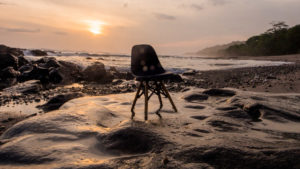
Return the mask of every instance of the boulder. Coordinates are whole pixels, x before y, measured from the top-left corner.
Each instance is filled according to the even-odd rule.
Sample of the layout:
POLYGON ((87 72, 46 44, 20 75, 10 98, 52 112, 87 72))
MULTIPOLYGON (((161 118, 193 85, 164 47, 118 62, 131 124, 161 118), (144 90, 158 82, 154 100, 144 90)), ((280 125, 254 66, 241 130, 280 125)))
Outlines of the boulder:
POLYGON ((19 56, 18 59, 18 65, 19 69, 20 67, 25 65, 29 63, 30 62, 23 57, 24 56, 19 56))
POLYGON ((22 73, 27 71, 31 71, 33 69, 33 65, 29 64, 27 64, 22 66, 17 70, 22 73))
POLYGON ((52 68, 49 73, 49 81, 56 84, 61 82, 63 79, 62 75, 61 74, 58 69, 54 68, 52 68))
POLYGON ((48 112, 54 110, 59 109, 60 105, 61 106, 68 101, 76 98, 82 97, 85 95, 81 93, 69 93, 67 94, 63 94, 57 95, 50 99, 46 104, 39 106, 37 107, 42 109, 46 112, 48 112))
POLYGON ((13 55, 18 57, 20 56, 24 56, 24 54, 22 50, 17 48, 11 48, 4 45, 0 45, 0 54, 13 54, 13 55))
POLYGON ((56 58, 52 57, 44 57, 34 62, 35 63, 39 65, 41 67, 45 68, 49 68, 53 67, 56 68, 60 67, 60 65, 58 61, 57 62, 56 58))
POLYGON ((47 52, 40 50, 32 50, 30 51, 33 56, 47 56, 47 52))
POLYGON ((15 56, 15 55, 8 53, 6 54, 0 54, 0 61, 1 59, 0 66, 0 70, 4 69, 5 68, 10 66, 16 69, 17 69, 18 65, 18 57, 15 56))
POLYGON ((45 57, 33 62, 33 64, 26 64, 19 68, 20 73, 21 71, 21 75, 19 78, 20 81, 32 80, 33 79, 40 80, 42 84, 53 83, 62 83, 67 84, 75 82, 81 80, 82 74, 82 69, 77 65, 69 62, 61 61, 57 61, 55 58, 45 57))
POLYGON ((61 82, 59 83, 68 84, 76 82, 81 81, 83 80, 83 76, 82 69, 80 66, 70 62, 62 61, 58 61, 60 67, 57 69, 62 77, 63 78, 61 82))
POLYGON ((110 67, 110 69, 108 71, 112 74, 115 79, 119 79, 132 80, 134 79, 134 75, 133 77, 132 73, 128 72, 120 72, 114 67, 110 67))
POLYGON ((15 78, 19 76, 20 74, 20 72, 15 70, 13 67, 9 67, 2 69, 0 72, 0 78, 3 80, 9 78, 15 78))
POLYGON ((35 64, 31 66, 33 67, 28 69, 30 70, 24 71, 23 71, 19 78, 20 81, 24 81, 36 79, 36 80, 40 80, 42 84, 43 83, 44 84, 49 82, 49 70, 47 68, 39 67, 39 66, 35 64))
POLYGON ((105 67, 103 63, 97 62, 92 65, 87 67, 83 72, 84 78, 86 81, 102 83, 105 83, 112 82, 113 78, 113 75, 105 70, 105 67))

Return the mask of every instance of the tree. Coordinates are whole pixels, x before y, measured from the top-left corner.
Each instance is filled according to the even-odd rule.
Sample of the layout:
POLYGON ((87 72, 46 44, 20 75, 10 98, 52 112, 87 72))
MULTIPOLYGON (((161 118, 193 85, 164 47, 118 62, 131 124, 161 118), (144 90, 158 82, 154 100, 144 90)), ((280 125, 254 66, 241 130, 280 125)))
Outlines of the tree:
POLYGON ((270 23, 272 26, 273 27, 269 29, 265 32, 268 33, 273 33, 277 32, 281 30, 285 30, 288 29, 288 25, 283 21, 277 21, 279 22, 274 21, 270 23))

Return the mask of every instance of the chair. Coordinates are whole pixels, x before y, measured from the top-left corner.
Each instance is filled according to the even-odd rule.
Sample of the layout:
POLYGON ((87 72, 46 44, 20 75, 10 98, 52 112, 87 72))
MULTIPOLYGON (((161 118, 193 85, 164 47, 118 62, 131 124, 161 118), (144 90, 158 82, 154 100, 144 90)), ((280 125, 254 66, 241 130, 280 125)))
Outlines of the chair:
POLYGON ((163 82, 163 80, 166 80, 173 76, 174 74, 170 72, 166 72, 161 65, 157 55, 155 51, 152 46, 148 45, 136 45, 132 48, 131 63, 131 70, 137 81, 139 81, 138 87, 132 106, 131 110, 132 114, 131 118, 133 119, 135 115, 134 108, 138 99, 143 95, 145 99, 144 116, 145 122, 148 118, 148 102, 152 95, 155 94, 157 95, 160 103, 160 106, 156 112, 160 119, 161 117, 159 112, 163 106, 161 94, 168 98, 175 112, 177 112, 177 109, 170 95, 163 82), (152 93, 148 95, 148 89, 152 93))

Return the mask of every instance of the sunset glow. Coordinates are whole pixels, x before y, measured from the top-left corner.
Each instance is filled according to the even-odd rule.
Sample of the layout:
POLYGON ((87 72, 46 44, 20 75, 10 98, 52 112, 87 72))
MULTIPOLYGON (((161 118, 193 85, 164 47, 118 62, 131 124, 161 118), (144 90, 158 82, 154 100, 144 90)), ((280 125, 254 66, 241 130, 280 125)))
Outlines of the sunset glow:
POLYGON ((132 46, 141 43, 149 43, 156 47, 157 52, 165 54, 182 54, 196 51, 209 46, 225 44, 234 41, 244 41, 249 37, 265 31, 270 27, 269 23, 273 21, 285 21, 289 26, 293 26, 299 22, 298 18, 300 5, 299 0, 285 0, 252 1, 228 0, 184 0, 180 1, 168 0, 158 2, 142 0, 136 1, 112 0, 87 0, 83 1, 61 0, 28 0, 24 1, 16 0, 0 0, 0 44, 5 44, 17 47, 32 48, 42 48, 64 50, 74 50, 101 51, 116 53, 125 53, 129 54, 132 46))
POLYGON ((99 21, 92 21, 90 20, 85 22, 88 24, 88 31, 89 31, 95 35, 97 35, 102 34, 102 30, 104 23, 99 21))

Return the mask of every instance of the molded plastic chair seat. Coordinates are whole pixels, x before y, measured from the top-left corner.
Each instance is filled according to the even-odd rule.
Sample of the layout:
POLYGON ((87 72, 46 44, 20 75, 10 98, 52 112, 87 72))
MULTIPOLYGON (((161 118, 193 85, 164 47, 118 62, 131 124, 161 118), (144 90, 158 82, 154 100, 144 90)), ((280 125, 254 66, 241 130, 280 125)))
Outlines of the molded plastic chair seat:
POLYGON ((143 76, 138 76, 134 75, 137 81, 157 81, 169 79, 171 77, 175 75, 171 72, 165 72, 163 73, 158 74, 143 76))

